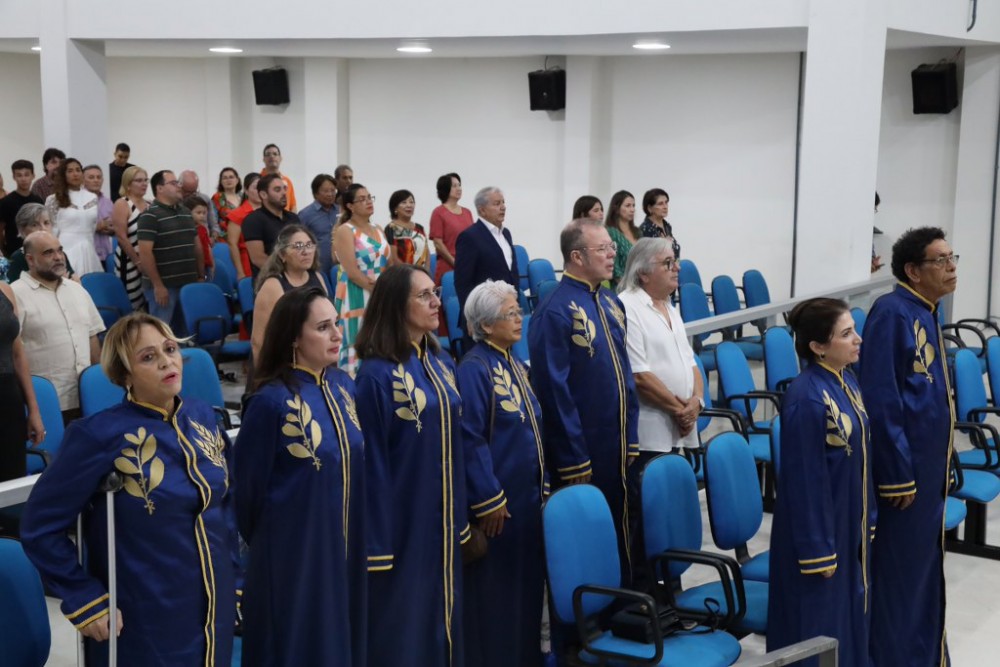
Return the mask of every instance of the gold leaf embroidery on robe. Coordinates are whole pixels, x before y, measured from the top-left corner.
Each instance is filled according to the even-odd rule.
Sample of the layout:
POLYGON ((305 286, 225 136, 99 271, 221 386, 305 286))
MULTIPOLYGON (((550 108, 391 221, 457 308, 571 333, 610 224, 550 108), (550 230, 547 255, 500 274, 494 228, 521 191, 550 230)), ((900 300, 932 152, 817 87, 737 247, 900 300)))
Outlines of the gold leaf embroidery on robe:
POLYGON ((596 336, 596 328, 594 324, 587 315, 584 309, 573 302, 569 304, 573 320, 572 328, 575 333, 570 336, 573 343, 588 350, 589 356, 593 357, 595 353, 593 346, 593 342, 596 336))
POLYGON ((498 362, 495 368, 492 369, 494 385, 494 393, 500 397, 500 407, 505 411, 519 414, 522 422, 525 421, 525 416, 522 406, 523 402, 521 392, 517 384, 513 383, 510 373, 498 362))
POLYGON ((392 382, 394 400, 404 405, 395 409, 395 414, 402 419, 415 422, 416 429, 418 433, 422 430, 422 424, 420 416, 426 405, 426 397, 424 391, 416 387, 412 375, 406 372, 404 367, 401 363, 393 373, 393 377, 398 379, 392 382))
POLYGON ((841 411, 837 403, 830 397, 826 390, 823 391, 824 402, 827 408, 826 434, 826 444, 835 447, 844 447, 847 455, 851 456, 852 450, 849 440, 853 430, 853 425, 848 415, 841 411))
POLYGON ((285 402, 291 410, 285 417, 286 422, 282 427, 282 434, 292 438, 300 438, 301 442, 294 442, 286 446, 287 451, 294 457, 304 459, 310 459, 315 469, 319 471, 322 466, 322 461, 318 456, 317 451, 322 442, 322 430, 319 424, 313 417, 311 409, 307 402, 304 401, 297 395, 285 402))
POLYGON ((127 447, 121 450, 121 454, 114 462, 115 469, 123 475, 124 490, 130 495, 144 500, 147 512, 151 515, 155 512, 155 505, 151 497, 152 492, 159 486, 163 479, 165 471, 163 461, 156 456, 157 444, 155 436, 147 433, 145 427, 140 427, 135 434, 127 433, 123 437, 134 447, 127 447))
POLYGON ((916 357, 913 363, 914 372, 922 374, 926 377, 929 382, 934 382, 934 377, 930 372, 930 368, 936 357, 934 348, 928 341, 926 329, 920 324, 919 320, 915 320, 913 326, 916 357))

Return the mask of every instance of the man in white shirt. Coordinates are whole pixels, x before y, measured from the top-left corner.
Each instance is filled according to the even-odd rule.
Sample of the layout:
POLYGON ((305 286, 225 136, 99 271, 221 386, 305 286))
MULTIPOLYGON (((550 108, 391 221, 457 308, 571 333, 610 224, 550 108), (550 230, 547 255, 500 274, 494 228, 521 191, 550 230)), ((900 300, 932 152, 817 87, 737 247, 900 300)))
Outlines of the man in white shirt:
POLYGON ((640 400, 638 427, 640 451, 640 464, 660 453, 698 448, 697 417, 703 404, 702 380, 679 313, 669 299, 678 286, 679 264, 675 257, 670 238, 643 238, 629 252, 619 297, 625 306, 627 323, 627 351, 640 400))
POLYGON ((80 415, 78 384, 79 374, 90 365, 99 363, 100 346, 97 334, 105 330, 103 321, 89 294, 81 285, 66 279, 66 260, 59 240, 49 232, 37 231, 28 235, 24 242, 24 254, 29 268, 11 287, 17 301, 22 339, 32 373, 50 380, 57 391, 64 420, 68 421, 80 415))

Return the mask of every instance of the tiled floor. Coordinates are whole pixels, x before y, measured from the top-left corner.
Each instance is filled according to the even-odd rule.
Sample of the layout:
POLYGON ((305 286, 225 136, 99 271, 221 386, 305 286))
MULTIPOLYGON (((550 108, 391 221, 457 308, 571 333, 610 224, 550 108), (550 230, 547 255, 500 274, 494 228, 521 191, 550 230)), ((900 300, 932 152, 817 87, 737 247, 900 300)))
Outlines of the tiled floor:
MULTIPOLYGON (((1000 562, 953 554, 948 554, 945 561, 948 606, 947 625, 952 664, 959 667, 995 664, 1000 644, 1000 562)), ((54 667, 72 667, 76 664, 75 631, 60 613, 57 601, 49 599, 49 615, 52 631, 52 650, 47 665, 54 667)), ((991 506, 988 528, 988 542, 992 544, 1000 543, 1000 502, 995 501, 991 506)), ((770 515, 765 514, 762 528, 749 546, 752 554, 767 549, 770 535, 770 515)), ((765 653, 763 636, 750 636, 741 641, 744 656, 757 656, 765 653)), ((238 403, 243 388, 241 375, 239 384, 224 383, 225 401, 238 403)), ((703 523, 707 549, 712 550, 707 514, 703 503, 703 523)), ((240 372, 235 365, 228 369, 240 372)))

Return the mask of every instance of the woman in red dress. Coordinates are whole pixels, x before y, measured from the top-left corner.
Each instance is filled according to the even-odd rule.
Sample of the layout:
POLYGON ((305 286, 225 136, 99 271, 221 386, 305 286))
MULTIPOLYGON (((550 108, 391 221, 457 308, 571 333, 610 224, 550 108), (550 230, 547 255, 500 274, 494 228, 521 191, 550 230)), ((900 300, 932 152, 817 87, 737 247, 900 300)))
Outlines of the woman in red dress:
POLYGON ((436 187, 438 197, 442 204, 433 210, 430 220, 430 239, 434 243, 437 255, 435 283, 440 285, 443 274, 454 269, 454 256, 458 235, 473 224, 473 217, 471 211, 457 204, 462 195, 462 184, 460 176, 456 173, 450 173, 439 177, 436 187))

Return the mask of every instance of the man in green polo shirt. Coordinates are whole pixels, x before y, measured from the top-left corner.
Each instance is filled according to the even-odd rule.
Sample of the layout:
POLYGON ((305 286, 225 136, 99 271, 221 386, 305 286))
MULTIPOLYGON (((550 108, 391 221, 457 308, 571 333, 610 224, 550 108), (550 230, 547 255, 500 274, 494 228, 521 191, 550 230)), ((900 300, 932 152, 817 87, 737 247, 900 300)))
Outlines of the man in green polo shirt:
POLYGON ((180 184, 171 170, 161 170, 153 175, 150 181, 155 201, 139 216, 137 233, 140 267, 143 273, 143 286, 150 313, 169 324, 176 335, 186 335, 186 330, 178 303, 180 288, 187 284, 201 281, 204 274, 204 255, 197 237, 197 227, 189 210, 180 204, 181 196, 180 184))

